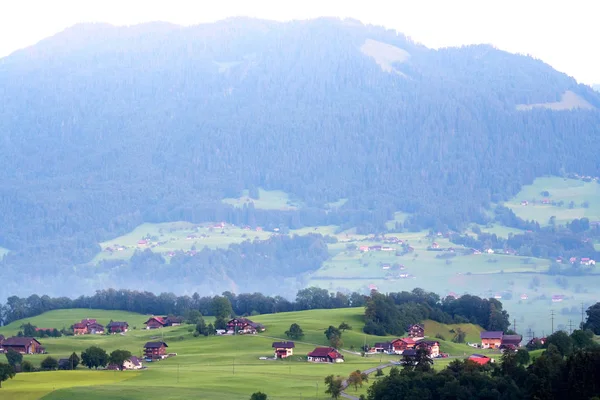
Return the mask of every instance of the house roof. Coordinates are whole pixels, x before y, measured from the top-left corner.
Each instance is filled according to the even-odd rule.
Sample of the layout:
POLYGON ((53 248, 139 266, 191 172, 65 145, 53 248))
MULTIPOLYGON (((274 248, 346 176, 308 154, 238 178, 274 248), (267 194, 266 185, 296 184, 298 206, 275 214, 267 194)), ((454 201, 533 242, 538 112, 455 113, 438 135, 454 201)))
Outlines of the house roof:
POLYGON ((520 344, 522 340, 522 336, 520 335, 504 335, 502 338, 502 344, 503 344, 510 345, 508 344, 516 345, 520 344))
POLYGON ((274 342, 272 345, 273 348, 293 348, 295 347, 295 343, 291 341, 287 341, 289 342, 274 342))
POLYGON ((417 345, 436 346, 439 346, 439 342, 438 341, 426 340, 421 340, 417 342, 417 345))
POLYGON ((87 327, 86 324, 82 323, 76 323, 74 324, 73 325, 73 329, 85 329, 87 327))
POLYGON ((181 323, 183 322, 183 318, 174 316, 170 316, 172 317, 168 317, 164 318, 165 322, 168 323, 181 323))
POLYGON ((101 329, 103 330, 104 328, 104 326, 98 323, 92 323, 88 325, 88 328, 93 328, 98 330, 101 329))
POLYGON ((81 323, 86 324, 90 324, 97 323, 97 320, 95 319, 83 319, 82 318, 81 323))
POLYGON ((335 349, 331 347, 316 347, 312 352, 308 353, 308 356, 315 357, 329 357, 333 359, 339 358, 343 358, 343 356, 335 349))
POLYGON ((166 323, 163 317, 157 316, 152 316, 145 322, 144 323, 144 324, 148 324, 150 321, 154 320, 158 322, 162 325, 165 325, 166 323))
POLYGON ((108 324, 107 327, 120 327, 127 326, 128 328, 128 324, 127 322, 113 321, 108 324))
POLYGON ((392 344, 397 342, 400 341, 405 343, 406 344, 416 344, 416 342, 414 339, 410 338, 398 338, 400 339, 395 339, 391 341, 392 344))
POLYGON ((141 364, 140 360, 135 356, 131 356, 129 359, 130 362, 135 366, 140 366, 141 364))
POLYGON ((392 346, 391 342, 377 342, 379 343, 375 343, 374 346, 376 348, 390 348, 392 346))
POLYGON ((11 337, 6 339, 5 339, 3 343, 3 346, 20 346, 18 347, 24 346, 22 347, 27 346, 31 344, 31 343, 35 341, 38 345, 41 343, 34 338, 30 337, 11 337))
POLYGON ((473 354, 467 359, 478 364, 482 365, 486 364, 492 360, 488 357, 484 355, 478 354, 473 354))
POLYGON ((483 339, 502 339, 503 335, 503 332, 501 331, 484 331, 480 333, 480 338, 483 339))
POLYGON ((163 346, 165 347, 169 347, 168 346, 165 342, 159 341, 157 342, 148 342, 143 346, 146 348, 159 348, 163 346))
POLYGON ((408 326, 409 329, 424 329, 424 325, 422 324, 413 324, 408 326))
POLYGON ((403 356, 413 357, 416 356, 417 352, 416 350, 412 349, 406 349, 408 350, 404 350, 402 353, 403 356))

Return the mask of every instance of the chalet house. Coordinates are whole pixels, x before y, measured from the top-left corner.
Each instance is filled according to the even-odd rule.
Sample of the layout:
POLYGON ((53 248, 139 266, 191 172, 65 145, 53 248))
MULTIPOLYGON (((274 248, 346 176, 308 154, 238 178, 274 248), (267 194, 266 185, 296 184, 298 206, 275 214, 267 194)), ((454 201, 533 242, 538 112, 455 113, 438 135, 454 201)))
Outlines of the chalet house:
POLYGON ((165 358, 166 354, 166 348, 169 346, 165 342, 159 341, 157 342, 147 342, 144 346, 144 354, 147 359, 160 359, 165 358))
POLYGON ((80 323, 75 323, 72 327, 74 335, 89 334, 100 334, 104 333, 104 326, 98 323, 96 319, 83 319, 80 323))
POLYGON ((522 336, 520 335, 503 335, 500 347, 501 349, 508 348, 512 348, 514 349, 520 346, 520 344, 522 341, 522 336))
POLYGON ((154 329, 161 328, 166 326, 166 322, 165 322, 163 317, 154 317, 154 316, 150 318, 144 323, 146 325, 146 329, 154 329))
POLYGON ((488 363, 493 362, 493 359, 484 355, 478 354, 473 354, 467 358, 469 360, 476 363, 480 365, 484 365, 488 363))
POLYGON ((254 334, 257 332, 261 332, 265 330, 265 328, 262 324, 256 323, 246 318, 235 318, 228 321, 227 325, 227 329, 229 333, 238 334, 254 334))
POLYGON ((369 251, 380 251, 382 250, 382 246, 380 245, 369 246, 369 251))
POLYGON ((6 352, 11 349, 19 353, 24 354, 40 354, 44 352, 44 348, 40 345, 42 344, 34 338, 30 337, 10 337, 3 341, 2 345, 4 352, 6 352))
POLYGON ((502 343, 503 331, 484 331, 480 333, 481 342, 482 340, 481 347, 484 348, 489 348, 494 349, 499 348, 502 343))
POLYGON ((74 335, 78 335, 87 334, 87 326, 83 323, 75 323, 72 327, 74 335))
POLYGON ((564 298, 564 296, 562 295, 553 295, 552 298, 552 302, 562 302, 564 298))
POLYGON ((381 353, 389 353, 393 352, 393 347, 391 342, 378 342, 380 343, 375 343, 375 344, 372 349, 374 352, 381 353))
POLYGON ((338 363, 344 361, 344 357, 335 349, 331 347, 316 347, 312 352, 308 353, 307 358, 308 362, 333 363, 338 363))
POLYGON ((137 370, 142 368, 143 366, 141 360, 134 356, 133 356, 126 360, 123 364, 123 369, 130 370, 137 370))
POLYGON ((420 324, 414 324, 409 326, 407 330, 408 334, 408 337, 413 338, 422 338, 425 336, 424 333, 424 325, 420 324))
POLYGON ((522 294, 520 297, 521 300, 526 300, 528 299, 528 295, 526 294, 522 294))
POLYGON ((369 250, 369 246, 360 246, 359 249, 362 252, 368 252, 369 250))
POLYGON ((294 342, 275 342, 271 345, 274 349, 276 358, 286 358, 293 355, 293 350, 295 346, 294 342))
POLYGON ((127 322, 115 322, 111 321, 106 327, 110 333, 123 333, 128 331, 129 326, 127 322))
POLYGON ((426 349, 430 358, 435 358, 439 357, 440 353, 439 341, 433 341, 421 340, 415 345, 415 349, 426 349))
POLYGON ((394 353, 398 354, 402 354, 404 350, 410 349, 414 349, 416 342, 414 339, 410 338, 399 338, 401 339, 396 339, 391 341, 394 353))

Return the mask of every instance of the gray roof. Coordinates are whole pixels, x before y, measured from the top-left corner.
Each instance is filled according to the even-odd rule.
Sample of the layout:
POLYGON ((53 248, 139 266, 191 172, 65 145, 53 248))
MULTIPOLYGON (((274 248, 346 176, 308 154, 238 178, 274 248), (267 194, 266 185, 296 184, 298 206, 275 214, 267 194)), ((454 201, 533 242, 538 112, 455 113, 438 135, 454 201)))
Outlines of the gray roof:
POLYGON ((503 335, 503 332, 501 331, 484 331, 480 333, 480 338, 483 339, 502 339, 503 335))

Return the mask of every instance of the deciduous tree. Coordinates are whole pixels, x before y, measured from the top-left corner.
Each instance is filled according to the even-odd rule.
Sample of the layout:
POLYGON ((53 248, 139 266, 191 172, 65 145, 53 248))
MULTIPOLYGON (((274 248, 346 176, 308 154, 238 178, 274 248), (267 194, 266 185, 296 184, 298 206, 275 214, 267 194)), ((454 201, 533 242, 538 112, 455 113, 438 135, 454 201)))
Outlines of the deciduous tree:
POLYGON ((291 339, 297 340, 301 339, 304 335, 303 331, 299 324, 295 323, 291 323, 289 330, 285 331, 286 336, 291 339))
POLYGON ((14 368, 10 365, 5 363, 0 363, 0 389, 2 386, 2 382, 11 379, 15 376, 15 372, 14 368))
POLYGON ((123 370, 123 365, 125 361, 131 357, 131 353, 129 352, 130 351, 117 349, 111 352, 109 358, 109 363, 112 364, 116 365, 119 369, 119 370, 123 370))
POLYGON ((81 363, 90 369, 93 368, 103 367, 107 365, 108 361, 108 356, 106 351, 96 346, 92 346, 81 353, 81 363))
POLYGON ((343 380, 340 376, 328 375, 324 380, 326 387, 325 393, 329 394, 333 399, 337 399, 340 397, 342 390, 342 384, 343 380))

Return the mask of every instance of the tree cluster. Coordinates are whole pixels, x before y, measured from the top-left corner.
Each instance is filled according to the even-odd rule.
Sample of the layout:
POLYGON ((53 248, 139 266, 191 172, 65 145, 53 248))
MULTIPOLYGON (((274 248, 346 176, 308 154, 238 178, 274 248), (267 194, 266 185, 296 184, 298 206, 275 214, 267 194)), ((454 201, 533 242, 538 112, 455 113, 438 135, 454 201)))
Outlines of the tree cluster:
POLYGON ((365 308, 365 317, 366 323, 363 332, 378 335, 402 335, 410 325, 429 319, 444 323, 462 323, 467 322, 480 325, 488 330, 497 330, 506 331, 510 323, 508 314, 502 307, 502 303, 493 298, 485 299, 470 295, 464 295, 457 299, 452 297, 441 299, 436 293, 430 293, 418 288, 410 292, 404 292, 384 294, 373 291, 367 301, 365 308))

